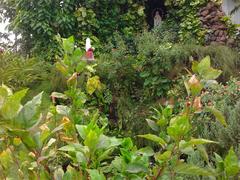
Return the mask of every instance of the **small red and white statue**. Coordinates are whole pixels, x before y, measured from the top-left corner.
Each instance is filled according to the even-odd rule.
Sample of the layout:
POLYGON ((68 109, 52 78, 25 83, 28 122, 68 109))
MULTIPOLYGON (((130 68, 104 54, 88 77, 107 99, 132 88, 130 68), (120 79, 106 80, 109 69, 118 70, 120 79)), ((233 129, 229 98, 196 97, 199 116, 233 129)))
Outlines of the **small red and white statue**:
POLYGON ((87 38, 86 41, 85 49, 86 51, 85 55, 82 57, 83 60, 92 61, 96 60, 94 58, 94 54, 93 53, 94 49, 91 45, 91 41, 90 38, 87 38))

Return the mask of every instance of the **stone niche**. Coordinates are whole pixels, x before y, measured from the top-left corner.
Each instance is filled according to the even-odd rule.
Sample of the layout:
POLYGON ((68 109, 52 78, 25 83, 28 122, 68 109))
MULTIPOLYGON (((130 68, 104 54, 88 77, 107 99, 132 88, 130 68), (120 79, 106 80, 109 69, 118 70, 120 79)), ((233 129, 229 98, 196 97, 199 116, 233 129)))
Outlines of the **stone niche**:
POLYGON ((145 6, 146 17, 147 19, 146 18, 148 25, 149 29, 152 29, 154 26, 154 16, 157 10, 158 11, 160 12, 160 15, 163 21, 166 15, 166 7, 164 5, 164 0, 147 0, 145 6))

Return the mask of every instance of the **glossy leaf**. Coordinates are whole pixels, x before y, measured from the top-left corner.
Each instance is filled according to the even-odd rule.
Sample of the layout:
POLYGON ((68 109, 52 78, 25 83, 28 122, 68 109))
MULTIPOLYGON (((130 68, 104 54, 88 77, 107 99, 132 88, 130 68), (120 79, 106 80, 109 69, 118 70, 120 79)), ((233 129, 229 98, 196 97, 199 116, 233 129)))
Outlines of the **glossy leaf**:
POLYGON ((189 122, 189 120, 187 116, 180 116, 176 117, 172 119, 171 119, 169 127, 167 129, 168 134, 173 138, 176 140, 183 136, 187 134, 191 128, 191 126, 189 122))
POLYGON ((137 163, 131 163, 127 165, 126 170, 126 171, 130 173, 134 173, 147 172, 148 170, 143 164, 137 163))
POLYGON ((200 138, 202 139, 198 139, 192 138, 191 140, 186 143, 186 145, 192 145, 190 146, 195 145, 199 145, 213 143, 217 144, 217 142, 205 139, 200 138))
POLYGON ((153 156, 154 154, 154 152, 152 148, 150 147, 145 147, 140 149, 136 152, 136 153, 143 156, 153 156))
POLYGON ((220 156, 216 153, 214 153, 215 157, 216 166, 217 168, 217 172, 222 173, 224 172, 224 161, 221 156, 220 156))
POLYGON ((233 149, 233 146, 229 151, 227 155, 224 160, 224 164, 225 170, 228 176, 233 176, 237 175, 240 171, 239 165, 239 161, 238 158, 233 149))
POLYGON ((38 147, 37 143, 34 141, 33 137, 28 131, 24 130, 13 130, 9 129, 8 132, 15 137, 17 137, 21 138, 21 140, 26 147, 30 149, 33 149, 38 147))
POLYGON ((193 61, 192 64, 192 70, 195 74, 198 73, 198 64, 200 64, 196 61, 193 61))
POLYGON ((26 94, 28 90, 26 89, 19 91, 15 93, 11 96, 8 97, 4 103, 1 109, 0 108, 0 113, 3 118, 8 120, 12 119, 17 116, 18 113, 21 107, 21 105, 20 103, 22 99, 26 94))
POLYGON ((203 168, 193 165, 184 163, 182 164, 181 164, 176 167, 175 168, 176 173, 181 174, 190 175, 192 175, 197 176, 195 175, 204 176, 215 176, 217 175, 214 169, 207 168, 203 168))
POLYGON ((160 153, 160 152, 155 154, 155 156, 154 156, 157 161, 165 161, 169 160, 169 159, 171 156, 172 152, 170 151, 165 151, 164 153, 160 153))
POLYGON ((155 121, 148 119, 146 119, 146 120, 148 124, 151 129, 157 132, 159 131, 159 127, 155 121))
POLYGON ((74 48, 74 37, 72 36, 67 39, 63 39, 63 48, 65 52, 71 54, 73 52, 74 48))
POLYGON ((84 145, 87 146, 89 146, 87 147, 91 150, 90 151, 94 152, 99 141, 99 137, 97 133, 95 131, 91 130, 90 131, 87 135, 85 140, 84 141, 84 145))
POLYGON ((221 75, 222 71, 221 70, 217 70, 212 68, 209 68, 206 73, 205 73, 202 75, 205 80, 212 80, 216 79, 221 75))
POLYGON ((61 105, 57 105, 56 108, 56 112, 61 115, 68 116, 70 112, 70 108, 66 106, 61 105))
POLYGON ((8 93, 7 89, 2 86, 0 88, 0 110, 4 102, 7 98, 8 97, 8 93))
POLYGON ((42 96, 43 92, 42 92, 36 96, 30 101, 29 101, 24 105, 16 119, 17 122, 16 122, 18 125, 19 123, 22 128, 29 128, 33 126, 38 120, 40 114, 39 110, 41 103, 42 96))
POLYGON ((89 169, 87 170, 89 174, 91 180, 106 180, 105 176, 97 170, 95 169, 89 169))
POLYGON ((199 62, 197 66, 198 73, 201 75, 202 75, 207 72, 210 67, 211 67, 210 56, 207 56, 199 62))
POLYGON ((86 135, 87 131, 87 126, 83 125, 76 125, 76 130, 77 128, 78 133, 83 140, 86 138, 87 134, 86 135))
POLYGON ((67 173, 66 171, 63 177, 63 180, 79 180, 79 172, 76 171, 73 167, 69 166, 67 168, 67 173))
POLYGON ((63 64, 59 62, 58 61, 55 65, 58 71, 60 71, 63 75, 67 76, 68 75, 68 71, 67 67, 63 64))
POLYGON ((163 147, 165 147, 167 143, 161 138, 155 135, 151 134, 147 134, 143 135, 138 135, 138 137, 140 137, 153 141, 158 143, 163 147))
POLYGON ((218 110, 213 107, 207 107, 206 110, 212 113, 216 118, 223 126, 227 126, 227 125, 224 115, 218 110))

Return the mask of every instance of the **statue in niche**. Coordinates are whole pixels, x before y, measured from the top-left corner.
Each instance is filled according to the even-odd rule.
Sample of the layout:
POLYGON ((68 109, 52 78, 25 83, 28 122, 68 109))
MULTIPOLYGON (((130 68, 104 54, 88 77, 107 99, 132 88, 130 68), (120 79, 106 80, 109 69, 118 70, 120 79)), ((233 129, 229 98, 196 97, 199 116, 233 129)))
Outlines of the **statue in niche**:
POLYGON ((154 27, 156 27, 160 25, 162 21, 162 18, 158 9, 155 13, 154 18, 154 27))

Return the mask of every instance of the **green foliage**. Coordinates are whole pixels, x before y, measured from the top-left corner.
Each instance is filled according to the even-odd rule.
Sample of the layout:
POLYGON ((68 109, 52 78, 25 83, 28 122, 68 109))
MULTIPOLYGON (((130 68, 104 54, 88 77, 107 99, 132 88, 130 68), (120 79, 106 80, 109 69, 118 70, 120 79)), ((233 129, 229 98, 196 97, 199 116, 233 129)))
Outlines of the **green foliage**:
MULTIPOLYGON (((193 120, 194 114, 203 109, 200 101, 195 101, 201 93, 202 89, 195 90, 190 87, 200 84, 204 87, 205 82, 217 78, 221 73, 211 67, 209 57, 206 57, 198 63, 193 63, 193 70, 197 75, 193 75, 187 83, 185 83, 186 87, 189 91, 189 96, 190 102, 186 103, 185 107, 181 113, 177 115, 172 114, 171 107, 161 108, 161 111, 156 110, 156 116, 153 116, 153 120, 146 120, 150 126, 158 135, 152 134, 140 135, 139 137, 145 138, 157 143, 160 147, 158 152, 156 152, 154 156, 155 160, 152 177, 154 180, 162 177, 172 179, 182 174, 195 176, 199 175, 211 178, 217 176, 220 178, 228 178, 236 176, 239 172, 238 158, 232 148, 230 150, 224 161, 222 159, 221 163, 224 163, 224 168, 220 169, 217 164, 217 169, 213 169, 213 166, 209 163, 209 158, 204 147, 202 145, 216 142, 205 139, 193 137, 194 127, 195 125, 193 120), (191 155, 199 151, 203 158, 207 163, 206 167, 201 167, 181 161, 181 154, 191 155), (204 70, 204 77, 202 73, 204 70), (197 76, 198 74, 200 81, 197 76)), ((215 163, 219 164, 220 155, 215 163)))
POLYGON ((62 53, 55 35, 59 34, 63 37, 68 37, 73 34, 78 39, 77 43, 82 45, 82 44, 88 36, 93 40, 94 46, 99 47, 99 44, 111 39, 113 32, 118 31, 126 36, 130 36, 142 30, 144 19, 144 12, 143 1, 135 1, 130 0, 126 1, 118 0, 113 2, 106 0, 94 0, 90 1, 76 0, 70 0, 65 2, 59 1, 48 1, 42 0, 36 1, 32 0, 32 1, 25 0, 15 1, 8 0, 0 3, 4 9, 3 13, 6 19, 10 18, 11 28, 14 32, 22 35, 20 43, 23 52, 29 54, 33 54, 41 57, 46 60, 53 60, 56 54, 62 53))
POLYGON ((24 58, 19 55, 10 52, 6 52, 2 54, 0 54, 0 71, 1 75, 0 79, 0 83, 4 83, 7 84, 13 88, 13 87, 19 89, 26 87, 29 87, 33 85, 41 82, 47 79, 48 79, 49 72, 51 68, 51 65, 47 63, 43 62, 39 62, 37 59, 33 58, 30 59, 24 58))
MULTIPOLYGON (((180 178, 186 176, 204 176, 210 178, 214 177, 227 179, 236 177, 239 172, 239 160, 232 147, 224 159, 215 153, 216 168, 211 162, 213 158, 209 157, 203 145, 208 144, 217 144, 213 141, 195 136, 195 130, 194 115, 203 110, 200 95, 204 87, 218 77, 222 72, 211 67, 210 58, 206 57, 199 62, 194 62, 193 70, 195 74, 185 84, 189 92, 189 100, 183 109, 179 109, 180 113, 175 114, 172 107, 168 106, 160 110, 154 109, 157 114, 146 121, 155 132, 137 136, 156 142, 155 151, 150 147, 137 148, 131 138, 110 136, 108 128, 108 121, 104 115, 93 102, 102 98, 102 90, 105 88, 96 74, 96 68, 97 64, 83 60, 81 51, 74 44, 74 38, 70 38, 61 40, 64 56, 55 63, 55 67, 60 71, 66 82, 66 90, 62 93, 54 91, 51 95, 53 103, 46 111, 41 111, 42 92, 33 98, 33 99, 22 105, 21 101, 27 93, 27 88, 13 93, 11 89, 3 84, 0 88, 0 177, 4 179, 10 178, 17 179, 76 179, 80 177, 84 179, 137 179, 180 178), (200 166, 187 162, 183 162, 181 155, 193 156, 194 153, 199 153, 206 163, 200 166)), ((215 110, 213 114, 223 122, 221 114, 215 110)), ((123 66, 129 70, 135 70, 136 66, 129 67, 123 66)))
POLYGON ((206 33, 204 29, 201 25, 201 22, 198 16, 198 12, 200 8, 208 2, 207 0, 192 0, 194 1, 188 0, 182 0, 178 1, 172 0, 166 0, 165 3, 169 8, 173 8, 170 12, 170 17, 172 17, 177 22, 179 22, 180 29, 178 33, 179 33, 180 42, 181 41, 188 41, 192 39, 194 39, 198 42, 200 43, 204 43, 205 33, 206 33))
POLYGON ((212 139, 219 142, 221 146, 210 146, 209 150, 213 149, 220 154, 226 154, 229 148, 233 146, 239 155, 239 129, 239 102, 240 98, 238 81, 236 79, 232 79, 225 85, 219 84, 215 84, 207 88, 207 90, 202 96, 202 102, 205 104, 209 104, 214 106, 219 109, 223 113, 215 112, 222 123, 227 124, 224 128, 219 122, 214 120, 211 115, 207 112, 202 113, 200 116, 196 117, 196 122, 198 122, 198 132, 202 137, 212 139), (201 120, 203 119, 208 119, 208 122, 201 120))
POLYGON ((52 138, 55 133, 63 128, 64 125, 56 126, 50 130, 51 126, 51 123, 47 124, 47 119, 42 118, 42 114, 39 110, 41 103, 42 93, 36 96, 30 101, 23 105, 22 106, 21 101, 26 94, 27 90, 22 90, 14 93, 6 86, 2 85, 1 89, 0 124, 0 145, 1 143, 0 164, 1 169, 0 178, 13 178, 17 179, 28 178, 38 178, 43 177, 47 178, 47 171, 42 169, 46 168, 47 161, 45 160, 54 154, 50 154, 49 148, 57 139, 52 138))
MULTIPOLYGON (((174 42, 176 38, 171 36, 171 31, 164 25, 152 32, 146 32, 139 36, 137 36, 131 44, 127 43, 121 36, 115 36, 115 43, 106 46, 106 52, 100 55, 97 60, 98 64, 96 73, 104 84, 106 84, 112 95, 111 101, 111 107, 104 110, 109 116, 110 120, 114 127, 124 130, 124 134, 134 135, 146 133, 148 129, 145 125, 145 119, 149 114, 149 110, 146 106, 156 106, 160 101, 163 105, 169 98, 173 97, 175 101, 175 105, 174 109, 178 111, 177 103, 181 105, 178 101, 179 98, 184 98, 186 94, 181 76, 186 74, 185 68, 191 67, 192 59, 201 59, 209 55, 211 58, 211 63, 214 68, 222 69, 223 71, 219 79, 226 81, 232 76, 236 76, 238 71, 239 63, 239 56, 237 52, 225 46, 213 45, 204 47, 204 46, 193 44, 179 44, 174 42)), ((142 140, 136 139, 139 144, 143 145, 142 140)))

